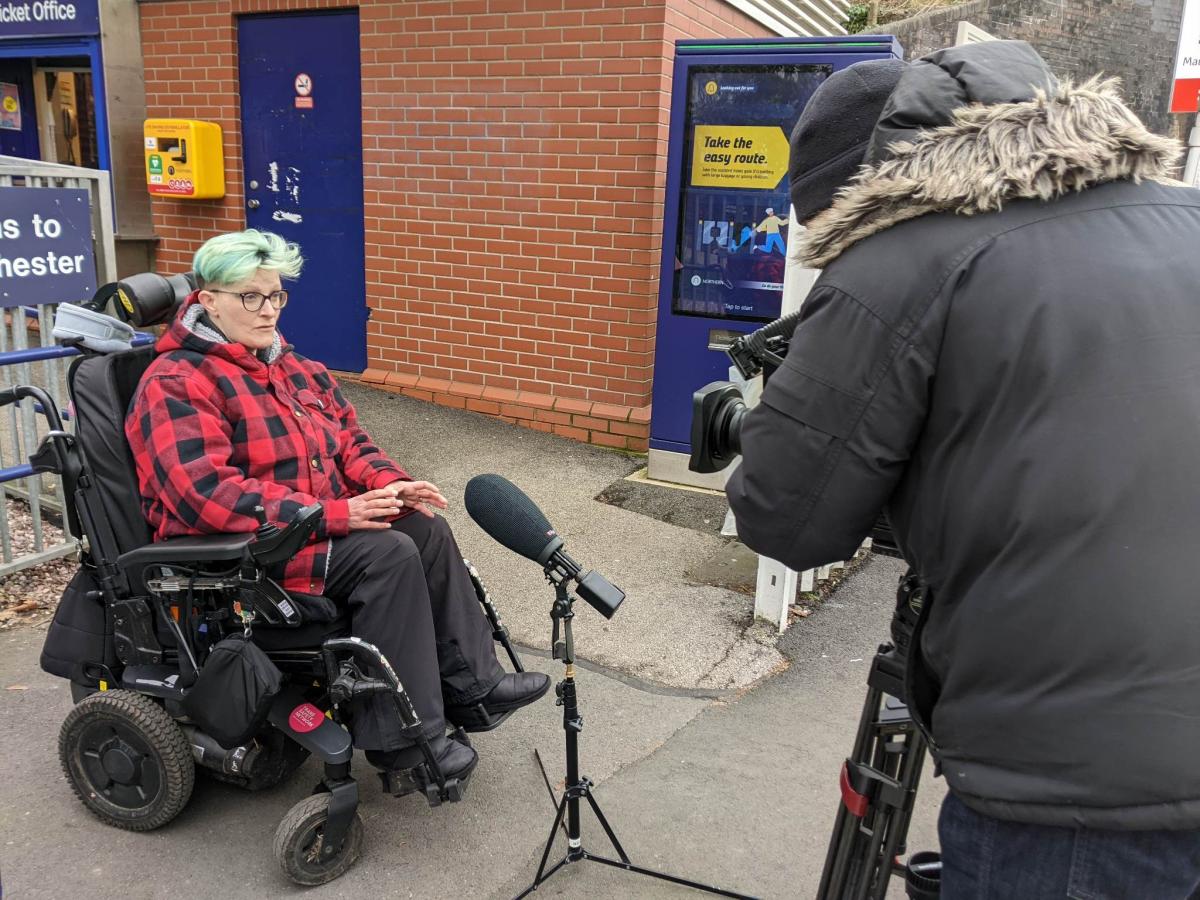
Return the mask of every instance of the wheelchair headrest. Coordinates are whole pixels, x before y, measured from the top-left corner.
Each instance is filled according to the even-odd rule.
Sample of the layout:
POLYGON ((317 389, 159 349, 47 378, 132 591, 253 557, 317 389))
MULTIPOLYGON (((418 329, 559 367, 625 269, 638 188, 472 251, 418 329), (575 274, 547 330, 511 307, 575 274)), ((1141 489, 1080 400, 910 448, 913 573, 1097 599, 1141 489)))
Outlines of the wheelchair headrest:
POLYGON ((193 272, 168 276, 147 272, 129 276, 118 282, 105 285, 99 289, 90 306, 96 309, 102 309, 109 299, 113 300, 117 314, 125 321, 138 328, 150 327, 169 321, 189 294, 200 286, 193 272))

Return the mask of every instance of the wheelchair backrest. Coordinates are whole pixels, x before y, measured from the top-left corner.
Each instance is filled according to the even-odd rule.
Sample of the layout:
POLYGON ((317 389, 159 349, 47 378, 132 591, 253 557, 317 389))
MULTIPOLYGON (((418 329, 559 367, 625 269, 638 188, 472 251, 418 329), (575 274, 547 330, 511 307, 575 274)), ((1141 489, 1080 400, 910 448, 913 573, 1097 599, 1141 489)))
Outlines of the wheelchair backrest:
MULTIPOLYGON (((125 553, 150 543, 153 535, 143 516, 135 465, 124 431, 126 414, 140 379, 155 357, 153 345, 110 354, 80 357, 69 369, 68 382, 76 417, 76 439, 93 481, 93 491, 100 504, 99 513, 107 519, 119 553, 125 553)), ((72 532, 79 538, 78 522, 72 521, 72 532)))

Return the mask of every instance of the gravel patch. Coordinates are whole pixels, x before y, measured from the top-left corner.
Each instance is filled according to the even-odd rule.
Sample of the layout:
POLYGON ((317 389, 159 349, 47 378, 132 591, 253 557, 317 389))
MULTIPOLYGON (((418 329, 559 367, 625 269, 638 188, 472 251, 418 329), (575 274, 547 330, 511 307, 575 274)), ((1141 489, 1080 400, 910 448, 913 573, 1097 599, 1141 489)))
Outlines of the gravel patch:
MULTIPOLYGON (((52 618, 62 593, 78 565, 76 558, 72 555, 23 570, 0 579, 0 631, 16 627, 42 624, 52 618)), ((34 551, 32 519, 28 506, 24 502, 9 498, 6 503, 14 558, 34 551)), ((42 518, 43 547, 50 547, 64 541, 64 532, 42 518)))

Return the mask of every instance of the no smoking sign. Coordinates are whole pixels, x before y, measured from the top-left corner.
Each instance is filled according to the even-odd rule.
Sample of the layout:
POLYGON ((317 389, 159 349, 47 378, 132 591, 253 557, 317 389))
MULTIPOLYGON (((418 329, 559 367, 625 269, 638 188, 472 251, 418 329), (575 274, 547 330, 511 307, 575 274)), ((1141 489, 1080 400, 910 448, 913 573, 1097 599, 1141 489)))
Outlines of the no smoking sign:
POLYGON ((306 73, 299 73, 295 78, 294 83, 294 87, 296 95, 294 99, 294 106, 298 109, 312 109, 314 105, 312 95, 313 83, 311 77, 306 73))

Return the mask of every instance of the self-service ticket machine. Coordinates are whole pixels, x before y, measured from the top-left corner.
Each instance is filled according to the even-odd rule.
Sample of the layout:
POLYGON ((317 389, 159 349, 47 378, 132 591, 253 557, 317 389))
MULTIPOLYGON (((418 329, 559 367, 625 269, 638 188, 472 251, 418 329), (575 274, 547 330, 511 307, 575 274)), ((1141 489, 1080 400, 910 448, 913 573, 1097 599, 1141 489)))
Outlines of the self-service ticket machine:
POLYGON ((674 73, 649 460, 651 479, 722 488, 725 474, 699 476, 687 470, 693 392, 707 383, 729 377, 729 363, 723 349, 734 339, 780 317, 790 224, 790 204, 787 180, 790 135, 805 104, 824 80, 835 71, 861 61, 902 56, 901 47, 893 36, 853 36, 845 37, 677 42, 674 73))

